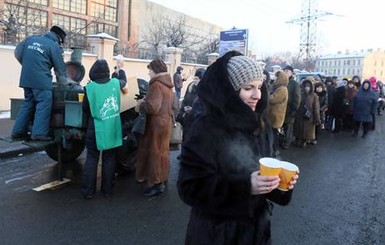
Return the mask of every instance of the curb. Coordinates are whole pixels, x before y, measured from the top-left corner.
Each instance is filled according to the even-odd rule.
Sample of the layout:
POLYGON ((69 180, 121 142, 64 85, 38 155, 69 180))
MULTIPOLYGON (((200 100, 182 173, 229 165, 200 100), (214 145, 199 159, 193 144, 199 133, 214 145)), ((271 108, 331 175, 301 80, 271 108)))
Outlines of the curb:
MULTIPOLYGON (((37 148, 26 146, 20 143, 18 144, 16 144, 5 149, 0 150, 0 159, 10 158, 19 156, 21 154, 28 154, 44 150, 44 148, 37 148)), ((12 143, 8 143, 11 145, 12 145, 12 143)))

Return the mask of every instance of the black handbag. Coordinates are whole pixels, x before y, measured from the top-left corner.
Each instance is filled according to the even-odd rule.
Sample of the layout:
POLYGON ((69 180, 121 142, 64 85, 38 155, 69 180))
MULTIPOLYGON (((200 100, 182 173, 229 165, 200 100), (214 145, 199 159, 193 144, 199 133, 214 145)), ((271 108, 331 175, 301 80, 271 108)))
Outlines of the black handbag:
POLYGON ((133 125, 131 131, 132 132, 136 134, 143 135, 144 135, 146 126, 146 114, 142 113, 135 119, 134 118, 133 125))

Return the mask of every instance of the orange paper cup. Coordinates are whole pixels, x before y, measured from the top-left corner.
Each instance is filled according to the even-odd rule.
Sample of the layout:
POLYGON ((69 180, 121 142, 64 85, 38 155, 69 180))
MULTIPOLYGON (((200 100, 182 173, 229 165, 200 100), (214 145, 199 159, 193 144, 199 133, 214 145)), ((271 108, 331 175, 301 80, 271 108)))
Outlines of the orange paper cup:
POLYGON ((281 164, 279 160, 272 158, 264 157, 266 158, 262 158, 259 160, 260 166, 260 175, 263 176, 279 176, 279 174, 281 170, 281 164))
POLYGON ((289 189, 290 183, 295 175, 299 172, 299 168, 296 165, 289 162, 281 161, 281 167, 282 169, 280 174, 279 175, 279 176, 281 180, 279 184, 278 189, 282 190, 283 191, 288 191, 289 189))

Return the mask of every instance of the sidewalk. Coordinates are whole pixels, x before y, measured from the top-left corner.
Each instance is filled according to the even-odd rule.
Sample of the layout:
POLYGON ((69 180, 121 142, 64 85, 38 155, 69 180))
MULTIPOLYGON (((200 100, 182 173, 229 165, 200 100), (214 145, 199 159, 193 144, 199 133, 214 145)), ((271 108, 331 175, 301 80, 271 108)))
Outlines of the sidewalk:
MULTIPOLYGON (((39 151, 42 149, 38 149, 24 145, 23 146, 22 141, 16 142, 12 142, 12 143, 2 140, 0 140, 0 159, 1 159, 18 156, 20 154, 32 153, 33 152, 39 151)), ((0 138, 9 138, 14 124, 14 121, 9 118, 9 112, 0 112, 0 138)))

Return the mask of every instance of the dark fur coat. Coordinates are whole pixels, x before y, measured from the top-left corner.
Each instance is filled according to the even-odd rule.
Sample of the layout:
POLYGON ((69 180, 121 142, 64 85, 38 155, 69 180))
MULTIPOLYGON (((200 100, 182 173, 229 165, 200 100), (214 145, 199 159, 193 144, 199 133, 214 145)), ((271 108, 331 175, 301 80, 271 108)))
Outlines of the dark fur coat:
POLYGON ((230 57, 241 54, 230 51, 209 67, 198 87, 198 95, 205 108, 205 114, 195 120, 190 130, 190 135, 182 145, 181 163, 177 186, 180 197, 184 202, 192 207, 186 238, 186 244, 270 244, 270 205, 268 199, 285 206, 291 199, 291 191, 285 192, 275 190, 267 195, 251 195, 251 189, 250 174, 259 168, 258 160, 262 155, 266 133, 260 118, 267 105, 267 88, 263 85, 262 99, 258 103, 255 113, 241 99, 231 85, 227 75, 226 66, 230 57))

